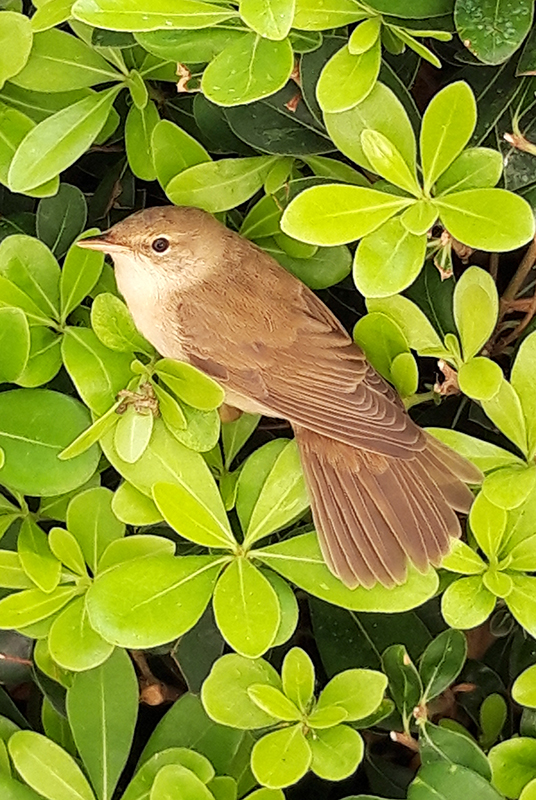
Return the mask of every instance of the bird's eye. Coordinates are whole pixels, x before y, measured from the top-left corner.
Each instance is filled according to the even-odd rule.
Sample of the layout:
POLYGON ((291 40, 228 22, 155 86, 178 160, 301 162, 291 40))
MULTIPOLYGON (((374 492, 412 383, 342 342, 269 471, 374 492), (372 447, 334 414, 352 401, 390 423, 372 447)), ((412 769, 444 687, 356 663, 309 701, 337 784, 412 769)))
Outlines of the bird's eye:
POLYGON ((151 246, 154 251, 158 253, 162 253, 166 251, 169 247, 169 240, 164 237, 159 237, 154 240, 153 241, 151 246))

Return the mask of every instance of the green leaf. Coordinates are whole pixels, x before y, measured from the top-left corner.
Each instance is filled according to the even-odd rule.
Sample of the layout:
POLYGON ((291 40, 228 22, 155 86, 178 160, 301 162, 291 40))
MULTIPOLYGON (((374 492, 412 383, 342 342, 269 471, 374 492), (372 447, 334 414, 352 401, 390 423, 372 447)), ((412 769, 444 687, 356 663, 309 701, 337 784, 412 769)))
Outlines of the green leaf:
POLYGON ((287 83, 293 68, 293 52, 289 40, 273 41, 261 37, 254 33, 249 33, 226 47, 208 66, 202 75, 201 88, 207 99, 221 106, 232 106, 252 102, 275 93, 287 83))
POLYGON ((463 542, 459 540, 455 540, 452 545, 451 550, 442 560, 441 567, 450 571, 457 572, 463 574, 476 575, 481 574, 487 569, 487 565, 473 549, 463 542))
POLYGON ((0 88, 5 81, 20 73, 27 61, 32 47, 32 28, 28 17, 15 11, 3 10, 0 17, 0 88))
POLYGON ((516 465, 505 467, 494 472, 486 477, 482 486, 482 494, 490 500, 496 506, 510 510, 518 507, 525 502, 534 489, 536 482, 536 467, 533 463, 530 467, 516 465))
POLYGON ((67 670, 78 672, 94 668, 101 664, 108 659, 114 649, 114 645, 106 641, 97 633, 92 628, 89 621, 84 597, 79 597, 72 601, 55 619, 50 630, 48 640, 50 653, 55 662, 67 670))
POLYGON ((118 420, 117 409, 120 405, 122 401, 117 401, 104 415, 100 417, 63 450, 57 457, 61 460, 67 460, 72 458, 85 452, 103 436, 117 424, 118 420))
POLYGON ((380 34, 382 21, 380 16, 372 17, 357 25, 354 29, 350 37, 348 45, 350 53, 355 54, 359 54, 364 52, 369 49, 374 45, 380 34))
POLYGON ((125 527, 115 516, 111 507, 113 493, 107 488, 98 486, 77 494, 71 501, 67 509, 67 527, 79 543, 85 559, 94 574, 97 570, 97 566, 100 558, 110 543, 123 537, 125 533, 125 527))
POLYGON ((217 624, 223 636, 235 651, 242 655, 252 658, 256 658, 264 654, 271 646, 275 639, 280 624, 281 614, 278 598, 268 579, 250 562, 243 558, 237 558, 228 567, 218 581, 214 593, 213 606, 217 624))
POLYGON ((452 764, 458 764, 474 771, 487 780, 491 780, 491 770, 488 760, 482 751, 469 736, 442 726, 437 726, 427 722, 420 728, 419 747, 424 767, 439 761, 445 761, 452 764))
POLYGON ((113 352, 102 344, 93 331, 83 328, 67 327, 62 342, 62 355, 67 370, 84 402, 97 414, 103 416, 115 403, 118 392, 126 387, 132 377, 130 366, 133 354, 113 352))
POLYGON ((384 693, 387 687, 387 678, 381 673, 376 671, 363 669, 351 669, 340 673, 331 679, 320 695, 317 708, 321 709, 336 705, 346 711, 348 721, 353 721, 367 717, 375 711, 383 700, 384 693))
POLYGON ((387 380, 390 376, 392 363, 398 355, 409 352, 409 347, 405 337, 399 326, 388 316, 380 312, 372 312, 362 317, 356 324, 353 331, 353 337, 355 342, 364 352, 368 360, 377 371, 387 380))
MULTIPOLYGON (((352 258, 348 247, 343 245, 335 247, 323 247, 317 248, 313 256, 309 258, 297 258, 289 256, 285 251, 281 249, 274 239, 262 239, 255 242, 273 257, 286 269, 297 277, 308 286, 315 290, 323 289, 340 282, 350 273, 352 258)), ((301 245, 305 247, 314 247, 310 245, 301 245)))
POLYGON ((263 485, 251 514, 244 541, 244 546, 249 547, 255 542, 269 534, 285 526, 294 519, 302 514, 309 505, 309 501, 302 470, 299 453, 295 441, 291 440, 286 445, 276 459, 263 485))
POLYGON ((59 288, 60 270, 56 260, 46 245, 33 237, 21 235, 14 235, 4 239, 0 246, 0 274, 10 281, 29 297, 40 311, 45 319, 58 319, 59 311, 59 288))
POLYGON ((286 655, 283 662, 281 674, 284 694, 304 713, 312 701, 314 695, 315 673, 313 663, 305 651, 298 647, 293 647, 286 655))
MULTIPOLYGON (((20 589, 35 588, 34 584, 23 569, 20 559, 17 553, 9 550, 0 550, 0 586, 3 588, 20 589)), ((12 515, 15 520, 17 515, 12 515)))
POLYGON ((411 233, 418 235, 426 233, 432 228, 435 223, 438 214, 437 209, 434 204, 426 200, 422 199, 413 205, 408 207, 401 215, 401 221, 405 228, 411 233))
POLYGON ((449 585, 442 597, 442 613, 448 625, 454 628, 469 629, 479 626, 491 615, 496 603, 496 597, 483 585, 481 576, 473 576, 462 578, 449 585))
POLYGON ((240 16, 249 27, 261 36, 273 40, 282 40, 288 35, 293 21, 295 6, 294 0, 240 0, 240 16))
POLYGON ((328 569, 322 556, 316 533, 307 533, 255 551, 255 557, 310 594, 342 607, 360 611, 388 612, 409 610, 421 604, 435 593, 438 583, 437 575, 432 569, 423 576, 411 567, 408 571, 408 580, 400 586, 389 589, 377 584, 370 590, 360 587, 350 589, 342 584, 328 569))
POLYGON ((192 407, 184 403, 179 403, 186 421, 186 429, 181 429, 174 427, 169 428, 171 433, 175 438, 189 449, 198 452, 208 453, 216 447, 218 441, 220 430, 220 418, 217 410, 206 411, 202 411, 192 407))
POLYGON ((536 632, 536 602, 535 598, 536 578, 522 575, 512 575, 511 578, 513 586, 507 598, 507 604, 509 609, 514 617, 532 637, 536 632))
POLYGON ((200 779, 190 770, 183 766, 175 764, 171 764, 162 767, 157 773, 149 797, 160 800, 172 800, 177 797, 180 796, 194 800, 213 800, 213 795, 200 779))
POLYGON ((152 130, 151 146, 156 176, 164 189, 172 178, 184 170, 201 163, 211 161, 211 157, 202 145, 187 132, 169 120, 159 120, 152 130))
POLYGON ((24 370, 27 364, 30 351, 30 331, 26 315, 21 309, 12 307, 0 307, 0 382, 15 382, 24 370))
POLYGON ((402 291, 414 282, 422 268, 426 251, 426 234, 416 236, 408 231, 398 217, 389 220, 363 238, 356 251, 353 271, 355 286, 366 297, 387 297, 402 291))
POLYGON ((216 162, 200 163, 183 171, 171 179, 166 186, 166 194, 174 204, 195 206, 213 213, 230 209, 246 201, 260 189, 273 163, 273 156, 257 156, 255 157, 220 159, 216 162))
POLYGON ((427 647, 422 656, 419 666, 419 671, 424 687, 424 694, 427 702, 438 696, 453 684, 463 668, 467 655, 467 641, 465 635, 457 630, 447 630, 438 635, 427 647))
POLYGON ((162 521, 162 516, 152 500, 133 486, 128 481, 124 481, 115 492, 112 502, 112 509, 115 515, 118 519, 126 524, 135 526, 152 525, 156 524, 162 521))
POLYGON ((415 170, 416 146, 412 125, 402 104, 393 91, 378 81, 368 96, 354 108, 344 112, 324 115, 326 127, 331 138, 340 151, 360 166, 369 171, 375 172, 362 149, 361 135, 365 129, 371 129, 380 133, 390 141, 395 142, 398 149, 411 170, 415 170))
POLYGON ((500 152, 491 148, 475 147, 463 151, 440 177, 436 183, 435 191, 436 195, 447 194, 471 189, 484 188, 492 188, 497 184, 501 176, 503 168, 503 160, 500 152))
POLYGON ((361 135, 361 144, 364 153, 376 173, 386 180, 417 197, 421 196, 421 190, 417 182, 415 174, 411 170, 394 143, 377 130, 365 129, 361 135))
POLYGON ((417 392, 419 380, 418 366, 414 356, 410 353, 402 353, 395 357, 392 363, 390 373, 390 380, 394 385, 397 391, 402 398, 410 397, 417 392))
POLYGON ((525 38, 531 27, 533 18, 533 4, 528 0, 521 0, 516 4, 514 16, 511 13, 512 9, 507 0, 481 0, 476 7, 470 0, 457 0, 455 7, 455 22, 460 39, 474 56, 486 64, 499 64, 507 60, 519 47, 525 38))
POLYGON ((472 248, 501 252, 516 249, 532 239, 534 232, 534 219, 532 210, 524 199, 503 189, 485 188, 464 191, 437 197, 435 202, 439 210, 441 220, 451 235, 472 248))
POLYGON ((208 27, 225 21, 236 15, 235 11, 221 6, 198 0, 153 0, 149 3, 139 0, 135 2, 128 0, 98 0, 76 0, 71 12, 75 18, 92 26, 111 30, 144 31, 172 28, 196 29, 208 27))
POLYGON ((53 527, 48 534, 48 542, 55 557, 72 571, 78 575, 85 576, 87 572, 85 561, 81 548, 76 538, 68 531, 59 527, 53 527))
POLYGON ((84 88, 123 77, 98 53, 76 36, 55 28, 34 34, 32 50, 28 62, 23 70, 17 74, 13 81, 16 85, 34 91, 53 92, 61 92, 84 88))
POLYGON ((236 543, 220 496, 212 478, 207 469, 206 478, 207 483, 205 492, 199 493, 186 481, 182 483, 156 483, 153 488, 153 498, 159 510, 168 524, 186 539, 208 547, 235 549, 236 543))
POLYGON ((430 102, 423 117, 420 139, 421 158, 425 183, 425 192, 429 190, 457 157, 467 144, 475 128, 477 115, 476 102, 472 91, 468 84, 461 80, 450 84, 436 94, 430 102))
POLYGON ((97 576, 87 595, 87 606, 92 627, 108 641, 121 647, 145 648, 158 646, 174 640, 191 628, 201 616, 210 598, 224 560, 208 556, 193 556, 177 558, 165 554, 127 561, 97 576))
POLYGON ((287 206, 281 221, 281 229, 289 235, 302 241, 318 245, 335 245, 347 243, 363 237, 379 228, 399 211, 412 203, 412 199, 399 197, 372 189, 361 187, 338 184, 311 187, 302 192, 287 206))
POLYGON ((138 708, 138 685, 133 665, 127 653, 117 649, 105 663, 91 670, 76 674, 67 695, 67 708, 68 718, 77 748, 99 800, 109 800, 124 767, 131 747, 138 708))
POLYGON ((148 101, 148 89, 142 77, 138 71, 134 69, 130 71, 127 83, 134 104, 140 111, 146 108, 148 101))
POLYGON ((54 378, 61 366, 61 343, 62 337, 48 328, 40 326, 30 327, 30 350, 28 364, 16 380, 19 385, 29 388, 33 388, 46 383, 54 378))
POLYGON ((410 348, 415 350, 422 354, 429 354, 436 353, 440 355, 444 354, 444 348, 440 339, 427 317, 417 305, 407 298, 401 295, 394 295, 386 298, 373 298, 367 299, 367 307, 370 313, 378 312, 390 318, 402 332, 410 348))
POLYGON ((299 609, 296 597, 293 590, 283 578, 272 571, 264 569, 263 574, 269 581, 276 593, 278 600, 280 612, 280 622, 276 636, 273 642, 273 647, 286 643, 293 635, 297 627, 299 616, 299 609))
POLYGON ((501 793, 511 797, 518 797, 526 784, 536 777, 536 741, 531 738, 521 736, 500 743, 491 749, 489 754, 494 784, 501 793))
POLYGON ((469 518, 471 530, 480 548, 489 559, 496 557, 501 549, 507 522, 507 512, 489 500, 484 492, 480 492, 472 506, 469 518))
POLYGON ((502 466, 514 464, 522 465, 526 463, 510 452, 490 443, 451 429, 430 427, 425 430, 469 460, 482 470, 487 471, 502 466))
POLYGON ((315 737, 308 741, 312 752, 311 770, 323 780, 335 781, 343 780, 353 774, 362 760, 364 753, 364 744, 361 735, 347 725, 338 725, 327 730, 323 730, 315 733, 315 737))
POLYGON ((279 438, 256 449, 247 459, 241 469, 238 482, 236 502, 237 513, 243 530, 247 530, 250 524, 252 513, 257 503, 264 484, 282 451, 289 442, 283 438, 279 438))
POLYGON ((482 347, 489 338, 494 329, 497 319, 499 303, 497 289, 494 281, 489 273, 478 267, 469 267, 462 275, 457 283, 454 291, 453 306, 455 321, 460 335, 463 351, 464 361, 469 361, 482 347))
POLYGON ((55 614, 69 602, 76 595, 76 588, 69 586, 60 586, 52 592, 46 594, 37 588, 26 590, 9 595, 0 600, 0 629, 19 629, 40 621, 55 614))
POLYGON ((408 800, 450 800, 450 798, 459 797, 465 793, 469 796, 483 800, 502 800, 502 797, 488 781, 476 772, 463 766, 446 762, 439 762, 425 767, 419 771, 418 775, 410 786, 408 792, 408 800))
MULTIPOLYGON (((60 302, 62 323, 66 320, 69 315, 90 293, 99 279, 104 265, 104 253, 92 250, 79 248, 74 244, 68 251, 62 268, 60 280, 60 302)), ((96 231, 87 233, 90 235, 96 231)))
POLYGON ((139 768, 124 793, 122 800, 141 800, 141 798, 148 798, 155 779, 163 767, 174 764, 184 767, 198 778, 203 784, 207 784, 214 779, 214 769, 210 761, 198 752, 182 747, 171 747, 156 753, 139 768))
POLYGON ((126 410, 120 417, 115 427, 114 436, 114 446, 120 458, 129 463, 134 463, 142 456, 148 445, 152 433, 154 418, 152 412, 142 414, 137 412, 133 406, 129 406, 126 410))
POLYGON ((53 197, 41 200, 38 206, 36 218, 37 237, 46 244, 57 257, 64 256, 68 249, 85 228, 87 217, 87 204, 83 193, 76 187, 66 183, 62 183, 57 194, 53 197))
POLYGON ((166 554, 175 555, 175 544, 172 540, 162 536, 146 534, 131 534, 125 538, 114 540, 107 547, 99 561, 98 566, 98 572, 100 573, 112 567, 129 560, 142 558, 153 555, 166 554))
POLYGON ((527 429, 529 452, 529 458, 532 458, 536 449, 536 401, 533 389, 533 377, 536 373, 536 334, 532 333, 524 339, 518 350, 511 374, 511 383, 520 401, 527 429))
POLYGON ((404 728, 407 729, 412 718, 415 707, 419 705, 423 691, 422 683, 418 672, 410 658, 404 645, 400 644, 395 644, 388 647, 382 655, 382 667, 389 680, 389 690, 398 710, 402 716, 404 728))
POLYGON ((519 398, 511 384, 503 379, 498 392, 489 400, 482 401, 482 407, 487 415, 507 437, 517 445, 524 454, 528 452, 526 426, 519 398))
POLYGON ((352 54, 346 45, 342 48, 328 61, 321 73, 316 90, 317 99, 322 110, 327 113, 336 113, 349 110, 364 100, 371 92, 376 82, 379 73, 381 60, 381 46, 378 39, 371 48, 357 55, 352 54))
POLYGON ((340 27, 358 21, 366 19, 368 15, 359 4, 351 0, 313 0, 296 0, 296 6, 293 27, 303 30, 322 30, 340 27))
POLYGON ((273 789, 282 788, 296 783, 308 771, 312 758, 311 748, 302 731, 302 724, 273 732, 265 736, 256 743, 251 753, 251 768, 255 777, 259 783, 273 789))
POLYGON ((252 700, 248 692, 250 686, 260 683, 281 689, 281 681, 278 674, 268 662, 261 659, 254 660, 235 654, 227 654, 215 662, 209 675, 203 684, 201 692, 201 698, 206 711, 211 718, 222 724, 245 729, 259 729, 275 724, 278 719, 264 711, 252 700))
POLYGON ((208 63, 226 47, 244 35, 244 29, 221 26, 223 27, 207 27, 196 30, 181 28, 135 33, 135 39, 146 50, 161 59, 183 63, 208 63))
POLYGON ((188 404, 198 409, 208 411, 216 408, 223 402, 225 394, 223 389, 216 382, 196 368, 186 363, 167 358, 163 358, 156 362, 154 371, 178 397, 188 404))
POLYGON ((512 687, 512 696, 515 702, 530 708, 536 708, 536 665, 532 665, 523 671, 516 679, 512 687))
POLYGON ((161 119, 154 101, 149 101, 143 109, 131 105, 125 124, 125 145, 129 164, 134 174, 139 178, 146 181, 154 181, 157 175, 152 156, 151 140, 154 129, 161 119))
POLYGON ((61 564, 51 551, 47 534, 30 518, 25 518, 22 523, 17 540, 17 550, 22 567, 35 584, 44 592, 49 593, 56 589, 60 580, 61 564))
POLYGON ((251 685, 247 690, 250 697, 262 710, 279 720, 295 722, 300 719, 301 715, 299 710, 292 701, 287 698, 283 692, 272 686, 260 683, 251 685))
POLYGON ((152 354, 152 347, 137 330, 127 307, 124 302, 114 294, 107 292, 100 292, 93 301, 91 309, 91 324, 100 341, 109 349, 121 352, 143 352, 149 355, 152 354))
POLYGON ((257 426, 260 420, 260 415, 247 414, 243 413, 236 421, 222 424, 222 442, 225 459, 225 468, 229 469, 236 455, 238 454, 257 426))
POLYGON ((10 737, 8 746, 10 755, 19 774, 30 786, 49 800, 94 800, 94 795, 88 782, 81 770, 72 757, 59 746, 41 734, 30 731, 18 731, 10 737))
MULTIPOLYGON (((7 185, 9 169, 14 155, 18 147, 26 135, 35 125, 32 119, 14 108, 10 108, 0 103, 0 117, 2 128, 2 136, 0 140, 0 182, 7 185)), ((37 197, 53 195, 58 191, 59 183, 58 177, 37 188, 30 192, 31 195, 37 197)))
POLYGON ((45 119, 28 133, 17 150, 11 164, 8 177, 10 189, 16 192, 24 192, 42 184, 51 179, 75 162, 88 148, 97 136, 106 121, 120 87, 114 87, 105 91, 91 95, 45 119))
POLYGON ((3 484, 29 495, 38 496, 50 496, 67 492, 80 486, 88 480, 95 471, 98 460, 98 449, 94 448, 69 462, 60 462, 56 456, 90 423, 88 412, 77 400, 66 395, 43 389, 19 389, 0 393, 0 445, 5 453, 5 462, 0 471, 0 479, 3 484))
POLYGON ((488 400, 494 397, 501 387, 502 382, 504 378, 502 371, 499 365, 487 358, 481 357, 475 357, 462 365, 458 373, 458 382, 462 392, 472 398, 478 400, 488 400))

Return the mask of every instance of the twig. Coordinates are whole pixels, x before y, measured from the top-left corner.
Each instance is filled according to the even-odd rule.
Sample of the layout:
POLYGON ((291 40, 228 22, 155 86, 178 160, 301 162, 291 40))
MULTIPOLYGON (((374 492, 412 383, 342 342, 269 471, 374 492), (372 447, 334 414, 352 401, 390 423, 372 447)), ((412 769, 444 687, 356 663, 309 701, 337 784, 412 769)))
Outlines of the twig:
POLYGON ((489 270, 492 277, 495 282, 497 281, 499 262, 499 254, 495 252, 490 254, 489 265, 489 270))
POLYGON ((526 278, 535 264, 536 260, 536 236, 532 241, 513 277, 507 287, 502 297, 502 302, 507 302, 515 298, 522 286, 526 278))
POLYGON ((529 307, 524 317, 516 327, 502 340, 498 343, 495 349, 495 353, 498 354, 502 352, 505 348, 519 337, 531 322, 536 312, 536 291, 530 302, 529 307))

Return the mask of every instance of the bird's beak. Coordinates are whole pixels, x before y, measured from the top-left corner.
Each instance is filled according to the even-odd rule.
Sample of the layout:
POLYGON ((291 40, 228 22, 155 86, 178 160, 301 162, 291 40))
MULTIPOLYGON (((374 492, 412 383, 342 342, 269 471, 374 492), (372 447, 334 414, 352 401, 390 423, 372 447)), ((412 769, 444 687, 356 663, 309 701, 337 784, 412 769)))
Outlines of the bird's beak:
POLYGON ((113 241, 109 231, 98 235, 79 240, 77 246, 87 249, 96 250, 111 254, 128 250, 125 246, 113 241))

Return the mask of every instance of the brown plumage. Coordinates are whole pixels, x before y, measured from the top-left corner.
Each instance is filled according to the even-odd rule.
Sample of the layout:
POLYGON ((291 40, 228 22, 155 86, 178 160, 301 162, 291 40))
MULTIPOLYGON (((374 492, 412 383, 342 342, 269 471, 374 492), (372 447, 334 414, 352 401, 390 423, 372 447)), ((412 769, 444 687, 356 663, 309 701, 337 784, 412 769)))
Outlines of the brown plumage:
POLYGON ((395 391, 373 369, 328 308, 310 290, 262 250, 224 226, 207 213, 194 208, 160 207, 136 213, 101 236, 80 244, 112 253, 118 284, 139 329, 163 356, 189 361, 225 387, 227 402, 245 411, 289 419, 296 436, 324 557, 331 570, 348 586, 394 585, 405 580, 408 559, 423 571, 431 563, 437 565, 461 530, 455 511, 468 512, 473 498, 465 483, 478 483, 482 478, 478 469, 420 429, 409 417, 395 391))

